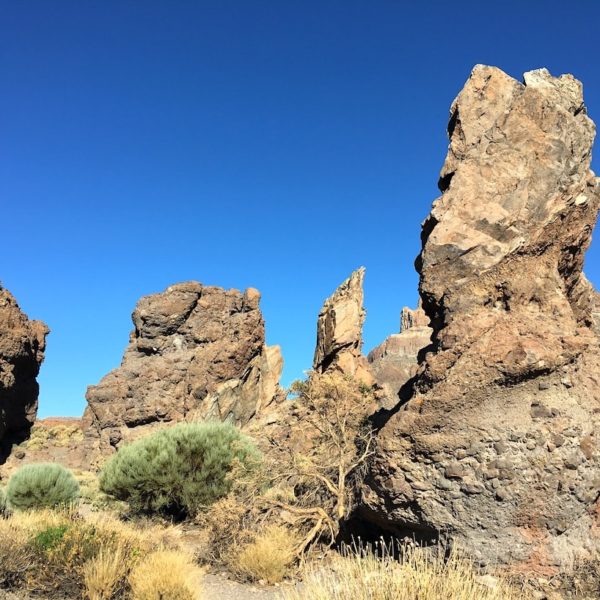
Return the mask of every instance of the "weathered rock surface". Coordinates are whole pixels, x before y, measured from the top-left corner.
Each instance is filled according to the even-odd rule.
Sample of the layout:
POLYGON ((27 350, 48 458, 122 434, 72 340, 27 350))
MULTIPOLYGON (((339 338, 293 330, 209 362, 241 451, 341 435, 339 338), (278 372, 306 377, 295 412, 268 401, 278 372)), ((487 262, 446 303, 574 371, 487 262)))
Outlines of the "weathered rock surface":
POLYGON ((589 168, 595 128, 583 104, 581 84, 570 75, 553 78, 545 69, 526 73, 522 84, 494 67, 477 66, 452 106, 449 128, 450 144, 440 180, 441 194, 423 225, 421 254, 417 260, 423 306, 433 328, 433 349, 423 358, 410 399, 393 410, 379 434, 378 447, 365 497, 364 515, 386 528, 426 539, 449 538, 482 561, 549 571, 599 547, 599 490, 600 350, 592 316, 596 295, 582 273, 583 260, 597 216, 600 197, 600 183, 589 168))
POLYGON ((369 371, 366 357, 362 353, 362 330, 366 314, 363 304, 364 295, 363 290, 363 283, 365 270, 362 266, 351 274, 324 303, 318 316, 316 349, 313 361, 313 370, 317 373, 324 373, 328 371, 338 371, 344 374, 358 379, 370 385, 375 382, 369 371))
POLYGON ((398 401, 401 388, 416 375, 418 368, 418 355, 420 351, 430 344, 432 329, 428 326, 429 320, 420 304, 414 311, 407 307, 402 308, 401 317, 400 333, 391 335, 381 344, 369 352, 368 356, 369 368, 377 383, 385 393, 386 400, 385 408, 392 408, 398 401))
POLYGON ((259 307, 260 293, 251 288, 243 292, 206 286, 196 282, 175 284, 161 293, 143 297, 138 303, 132 316, 134 327, 120 367, 107 374, 98 385, 89 387, 86 396, 88 404, 84 417, 85 427, 90 433, 99 433, 104 441, 114 445, 129 437, 134 429, 139 433, 140 426, 205 418, 228 419, 243 425, 266 407, 279 393, 279 379, 283 363, 279 347, 266 347, 263 318, 259 307))
POLYGON ((44 357, 45 339, 49 331, 48 327, 40 321, 31 321, 21 310, 11 293, 0 285, 0 442, 10 443, 12 438, 25 436, 33 423, 37 414, 39 386, 36 379, 44 357))

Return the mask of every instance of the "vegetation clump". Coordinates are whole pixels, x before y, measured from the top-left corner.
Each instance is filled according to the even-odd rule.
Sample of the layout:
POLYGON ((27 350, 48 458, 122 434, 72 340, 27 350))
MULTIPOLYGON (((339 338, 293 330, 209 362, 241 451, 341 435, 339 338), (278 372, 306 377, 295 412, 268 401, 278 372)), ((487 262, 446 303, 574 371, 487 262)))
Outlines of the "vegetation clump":
MULTIPOLYGON (((38 511, 19 511, 4 519, 0 519, 0 589, 24 591, 47 597, 85 598, 89 600, 145 600, 149 598, 192 600, 201 575, 191 552, 180 544, 181 533, 178 527, 139 522, 133 525, 120 521, 109 513, 90 514, 84 519, 73 511, 43 509, 38 511), (145 563, 148 557, 152 557, 153 580, 164 580, 164 586, 156 588, 164 592, 163 596, 148 596, 143 589, 134 588, 134 581, 140 576, 139 565, 145 563), (184 596, 178 592, 184 588, 190 593, 184 596), (186 571, 176 571, 183 565, 186 571), (194 590, 189 586, 193 578, 194 590), (179 558, 175 563, 172 556, 179 558)), ((150 578, 147 570, 145 577, 150 578)))
POLYGON ((12 509, 23 510, 67 506, 76 502, 79 496, 79 484, 71 472, 59 464, 49 464, 41 463, 27 465, 22 467, 11 476, 7 489, 7 498, 8 506, 12 509))
POLYGON ((134 600, 161 600, 165 599, 174 600, 196 600, 200 596, 197 592, 198 582, 201 576, 200 570, 193 562, 190 556, 180 551, 162 549, 151 553, 139 562, 132 570, 129 576, 129 582, 134 600))
POLYGON ((285 594, 284 600, 346 600, 351 598, 355 600, 436 600, 457 599, 498 600, 531 600, 531 596, 524 590, 513 587, 505 580, 494 578, 494 585, 487 585, 471 564, 453 552, 446 559, 441 552, 434 555, 428 555, 423 549, 406 546, 398 549, 400 556, 390 547, 384 544, 375 549, 368 547, 347 548, 323 565, 308 566, 301 586, 285 594))
POLYGON ((297 533, 282 525, 271 525, 259 533, 255 533, 250 541, 243 544, 232 553, 227 564, 234 573, 245 579, 253 581, 263 581, 269 584, 274 584, 283 580, 289 573, 290 568, 296 558, 295 550, 299 541, 297 533))
POLYGON ((100 477, 100 490, 117 499, 127 501, 134 512, 157 513, 180 517, 194 516, 204 507, 223 497, 231 490, 233 474, 239 475, 243 471, 253 471, 260 463, 260 454, 251 440, 231 424, 211 422, 192 424, 182 424, 157 432, 120 449, 105 466, 100 477))

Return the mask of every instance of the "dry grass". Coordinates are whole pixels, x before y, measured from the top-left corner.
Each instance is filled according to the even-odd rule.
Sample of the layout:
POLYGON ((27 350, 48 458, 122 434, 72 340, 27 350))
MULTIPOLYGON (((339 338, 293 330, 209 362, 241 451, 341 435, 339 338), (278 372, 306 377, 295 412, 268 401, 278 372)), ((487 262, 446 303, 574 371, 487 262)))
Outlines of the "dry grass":
POLYGON ((147 553, 161 548, 178 549, 183 549, 182 539, 183 531, 181 525, 165 524, 148 520, 142 520, 131 522, 122 521, 111 512, 97 512, 86 516, 86 522, 114 537, 126 541, 128 545, 143 553, 147 553))
POLYGON ((371 551, 356 550, 334 558, 325 566, 308 567, 301 587, 286 594, 286 600, 479 600, 527 600, 528 596, 524 591, 511 588, 508 583, 496 579, 494 587, 484 586, 470 563, 452 554, 447 561, 437 558, 427 557, 422 550, 403 549, 401 560, 397 562, 386 550, 383 557, 377 557, 371 551))
POLYGON ((15 525, 8 519, 4 519, 0 518, 0 589, 13 586, 19 586, 26 577, 32 566, 33 553, 28 544, 29 537, 27 532, 15 525))
POLYGON ((159 550, 150 554, 143 559, 132 569, 129 578, 133 600, 197 600, 201 597, 198 591, 202 573, 187 554, 174 550, 159 550))
POLYGON ((83 432, 80 426, 74 425, 61 425, 47 426, 40 424, 33 427, 31 431, 29 439, 23 444, 26 449, 34 451, 43 449, 51 445, 57 447, 68 447, 77 443, 83 440, 83 432))
MULTIPOLYGON (((184 578, 181 572, 175 572, 170 578, 165 574, 183 565, 191 573, 198 573, 192 555, 184 551, 179 527, 146 522, 126 523, 107 513, 94 513, 85 519, 69 511, 46 510, 18 512, 6 519, 0 519, 0 588, 10 589, 45 595, 58 592, 73 597, 84 597, 90 600, 118 600, 131 598, 129 577, 147 558, 152 557, 152 567, 178 594, 162 596, 175 600, 195 598, 182 582, 184 578), (160 564, 161 558, 167 562, 160 564), (173 556, 179 561, 174 563, 173 556)), ((142 599, 156 597, 141 595, 142 599)))
POLYGON ((128 573, 130 558, 127 551, 123 545, 120 545, 112 549, 106 548, 102 548, 97 555, 89 560, 83 565, 82 572, 86 595, 89 600, 110 600, 114 594, 124 587, 123 584, 128 573))
POLYGON ((254 581, 262 581, 272 584, 282 581, 289 573, 290 569, 296 558, 295 550, 299 542, 298 535, 287 527, 271 525, 262 532, 254 535, 252 540, 231 552, 228 562, 231 570, 242 578, 254 581))

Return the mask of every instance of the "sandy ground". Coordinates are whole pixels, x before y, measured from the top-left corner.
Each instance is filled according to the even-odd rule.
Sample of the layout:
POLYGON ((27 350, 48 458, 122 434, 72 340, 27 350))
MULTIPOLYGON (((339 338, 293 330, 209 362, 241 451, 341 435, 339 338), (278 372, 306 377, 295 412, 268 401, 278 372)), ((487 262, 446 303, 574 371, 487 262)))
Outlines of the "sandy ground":
POLYGON ((289 589, 289 585, 280 587, 267 587, 255 585, 241 584, 218 575, 208 574, 203 579, 203 599, 208 600, 279 600, 283 598, 283 589, 289 589))

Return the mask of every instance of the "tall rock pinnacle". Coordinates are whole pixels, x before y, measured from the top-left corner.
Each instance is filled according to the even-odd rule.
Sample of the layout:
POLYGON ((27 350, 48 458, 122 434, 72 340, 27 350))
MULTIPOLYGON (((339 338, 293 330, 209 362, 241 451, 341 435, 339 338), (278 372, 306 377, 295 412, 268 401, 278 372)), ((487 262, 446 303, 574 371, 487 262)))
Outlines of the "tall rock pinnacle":
POLYGON ((369 486, 365 491, 365 516, 392 530, 409 533, 424 540, 449 539, 484 563, 528 564, 550 569, 568 565, 576 552, 584 555, 600 547, 598 508, 600 405, 600 342, 593 326, 594 291, 581 270, 597 217, 600 200, 600 182, 589 168, 595 128, 585 110, 581 83, 569 75, 554 78, 544 69, 526 73, 522 84, 494 67, 477 66, 452 106, 449 126, 450 144, 439 182, 441 194, 423 225, 421 254, 417 260, 423 306, 433 329, 431 350, 422 358, 412 397, 395 411, 381 430, 369 486))
POLYGON ((318 374, 330 370, 336 370, 370 384, 374 381, 368 370, 366 359, 362 354, 362 329, 366 314, 363 304, 363 283, 365 270, 363 266, 351 274, 324 303, 318 317, 317 328, 317 340, 313 364, 313 368, 318 374))

